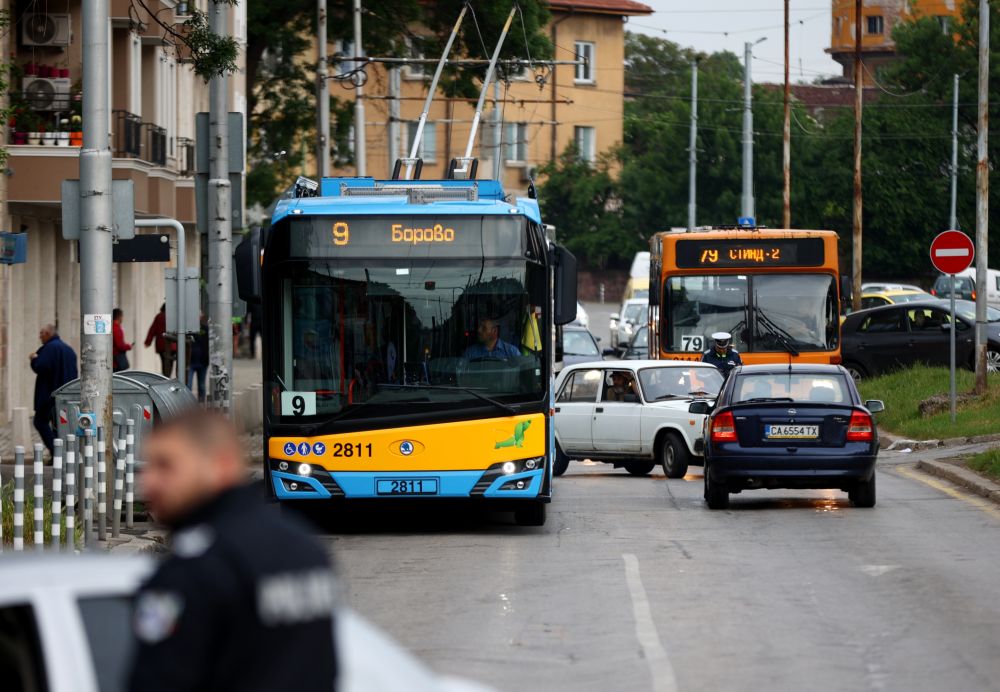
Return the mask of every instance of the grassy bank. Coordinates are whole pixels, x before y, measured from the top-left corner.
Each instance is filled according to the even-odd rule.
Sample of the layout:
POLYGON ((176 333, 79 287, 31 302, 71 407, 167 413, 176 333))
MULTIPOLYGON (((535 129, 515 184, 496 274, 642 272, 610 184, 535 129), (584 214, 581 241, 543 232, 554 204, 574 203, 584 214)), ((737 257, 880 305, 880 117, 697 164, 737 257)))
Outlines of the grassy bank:
POLYGON ((1000 480, 1000 449, 992 449, 976 455, 968 460, 968 466, 973 469, 996 480, 1000 480))
MULTIPOLYGON (((921 417, 918 407, 922 401, 939 394, 947 395, 949 388, 949 372, 947 368, 934 368, 919 366, 880 377, 861 381, 860 389, 863 399, 880 399, 885 402, 886 411, 877 415, 878 424, 887 431, 915 439, 941 439, 953 437, 970 436, 1000 432, 1000 377, 990 375, 990 389, 986 395, 960 404, 956 423, 952 425, 948 409, 933 416, 921 417)), ((957 389, 959 393, 971 391, 973 384, 973 374, 960 368, 957 372, 957 389)))

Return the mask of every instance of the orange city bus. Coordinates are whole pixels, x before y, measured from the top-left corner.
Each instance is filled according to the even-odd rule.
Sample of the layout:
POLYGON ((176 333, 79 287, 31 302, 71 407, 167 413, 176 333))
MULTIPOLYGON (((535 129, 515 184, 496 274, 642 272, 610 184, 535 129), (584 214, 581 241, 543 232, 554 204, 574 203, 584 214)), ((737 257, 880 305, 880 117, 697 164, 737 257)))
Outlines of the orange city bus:
POLYGON ((733 343, 745 364, 783 362, 840 363, 839 276, 837 233, 826 231, 731 227, 662 232, 652 236, 650 267, 649 353, 652 358, 696 360, 711 346, 710 334, 723 331, 732 333, 733 343))

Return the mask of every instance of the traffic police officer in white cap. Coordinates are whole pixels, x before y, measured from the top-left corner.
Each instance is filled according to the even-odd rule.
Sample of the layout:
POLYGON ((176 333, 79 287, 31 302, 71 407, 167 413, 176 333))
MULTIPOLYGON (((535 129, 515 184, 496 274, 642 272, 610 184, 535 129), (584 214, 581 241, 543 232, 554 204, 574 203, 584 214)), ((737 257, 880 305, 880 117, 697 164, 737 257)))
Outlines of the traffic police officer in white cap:
POLYGON ((714 341, 714 347, 710 349, 703 354, 702 361, 714 365, 720 370, 724 377, 728 378, 731 370, 737 366, 742 365, 742 361, 738 352, 731 344, 732 335, 729 332, 720 332, 712 333, 711 337, 714 341))

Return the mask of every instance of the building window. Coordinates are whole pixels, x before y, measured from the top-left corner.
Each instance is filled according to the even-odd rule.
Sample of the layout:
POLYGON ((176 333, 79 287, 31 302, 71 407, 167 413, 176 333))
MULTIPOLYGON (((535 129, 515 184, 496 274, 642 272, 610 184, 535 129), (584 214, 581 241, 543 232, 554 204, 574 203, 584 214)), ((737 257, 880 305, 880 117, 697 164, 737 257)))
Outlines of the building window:
POLYGON ((527 161, 527 123, 508 123, 505 125, 504 142, 506 149, 506 161, 516 163, 522 163, 527 161))
POLYGON ((591 42, 575 41, 576 60, 584 60, 583 64, 576 65, 575 72, 575 83, 593 84, 595 81, 594 74, 595 44, 591 42))
POLYGON ((942 16, 936 16, 937 21, 942 30, 942 33, 947 34, 951 33, 951 17, 946 15, 942 16))
MULTIPOLYGON (((431 163, 436 161, 437 144, 436 141, 436 123, 430 122, 425 122, 420 144, 417 153, 417 157, 422 159, 426 163, 431 163)), ((412 121, 407 123, 406 132, 406 145, 404 155, 408 157, 410 153, 417 132, 418 122, 412 121)))
POLYGON ((578 126, 574 128, 574 140, 580 159, 585 162, 592 163, 596 160, 596 146, 595 127, 578 126))
POLYGON ((882 35, 884 32, 884 17, 880 15, 872 15, 867 17, 866 16, 867 24, 867 33, 870 35, 882 35))
MULTIPOLYGON (((412 59, 424 59, 425 55, 421 38, 406 38, 406 53, 405 57, 412 59)), ((423 79, 428 77, 427 65, 418 63, 416 64, 408 64, 403 67, 402 73, 404 78, 409 79, 423 79)))

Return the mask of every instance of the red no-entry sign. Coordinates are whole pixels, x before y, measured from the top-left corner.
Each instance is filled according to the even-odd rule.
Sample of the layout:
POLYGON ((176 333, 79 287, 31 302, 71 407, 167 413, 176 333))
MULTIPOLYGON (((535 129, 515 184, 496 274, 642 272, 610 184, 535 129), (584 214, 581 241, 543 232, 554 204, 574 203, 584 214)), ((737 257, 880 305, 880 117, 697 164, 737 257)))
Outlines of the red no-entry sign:
POLYGON ((932 263, 937 270, 945 274, 957 274, 965 270, 971 265, 975 255, 974 244, 968 236, 960 231, 949 230, 939 234, 932 242, 930 252, 932 263))

